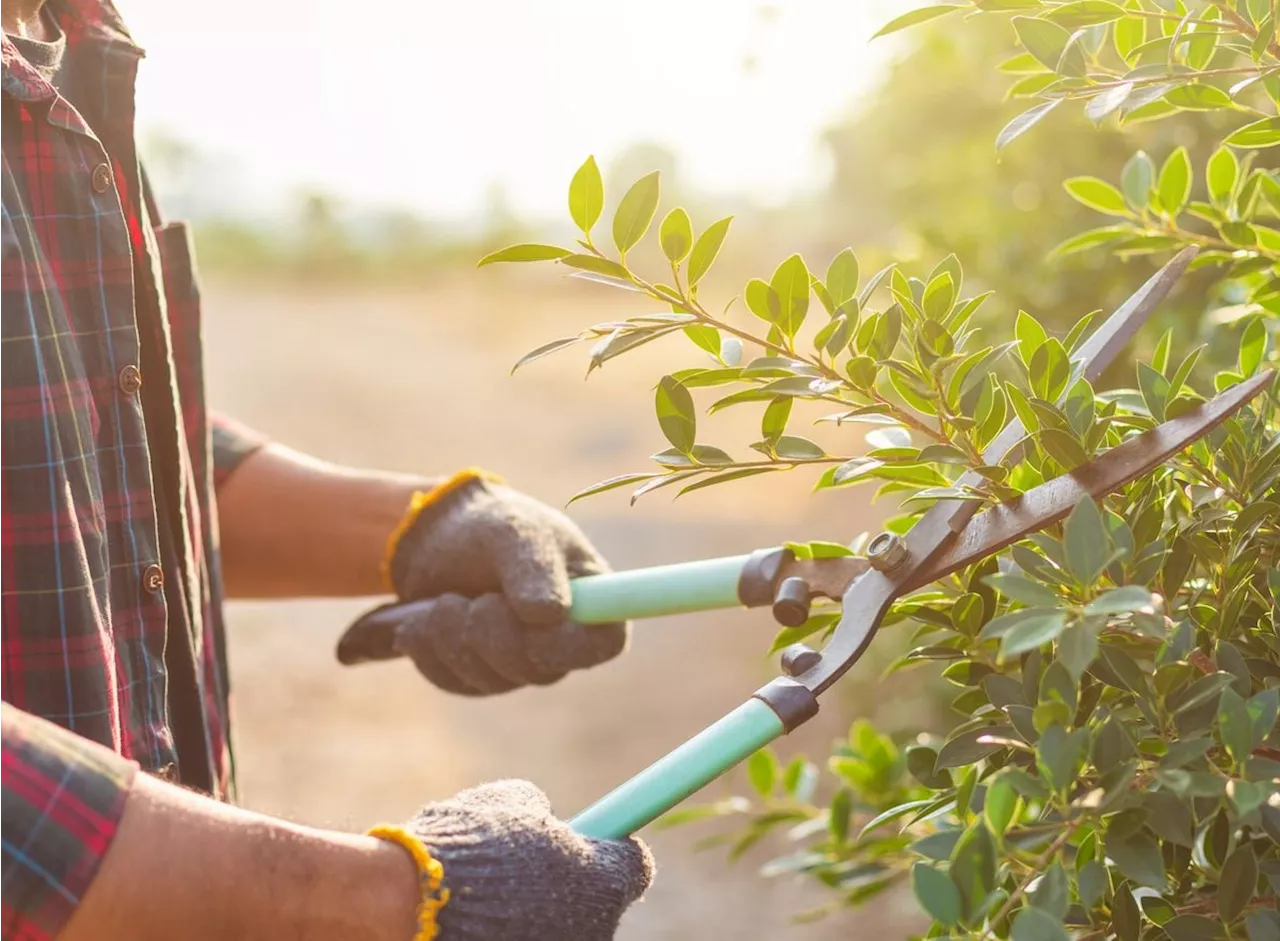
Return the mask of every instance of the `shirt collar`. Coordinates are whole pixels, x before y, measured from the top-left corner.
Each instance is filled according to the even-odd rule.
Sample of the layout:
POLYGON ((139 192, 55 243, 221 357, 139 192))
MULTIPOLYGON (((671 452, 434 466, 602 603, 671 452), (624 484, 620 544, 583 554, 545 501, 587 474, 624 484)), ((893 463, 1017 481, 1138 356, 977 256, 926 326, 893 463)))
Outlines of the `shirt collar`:
MULTIPOLYGON (((99 47, 104 51, 141 58, 145 53, 133 40, 110 0, 48 0, 49 8, 66 36, 68 57, 82 43, 99 47)), ((8 36, 4 35, 0 40, 0 62, 3 92, 19 100, 32 101, 51 99, 56 95, 55 89, 21 54, 8 36)))

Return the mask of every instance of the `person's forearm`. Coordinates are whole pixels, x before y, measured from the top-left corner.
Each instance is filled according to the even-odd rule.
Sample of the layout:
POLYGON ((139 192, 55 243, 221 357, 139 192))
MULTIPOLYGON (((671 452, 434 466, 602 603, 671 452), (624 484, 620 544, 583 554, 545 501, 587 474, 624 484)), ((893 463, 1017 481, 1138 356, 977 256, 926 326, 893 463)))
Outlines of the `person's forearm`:
POLYGON ((267 941, 411 941, 420 894, 415 863, 401 847, 375 838, 313 829, 228 806, 141 775, 132 788, 119 830, 95 878, 60 937, 60 941, 150 941, 156 939, 267 941))
POLYGON ((369 596, 385 590, 380 569, 388 538, 404 514, 414 491, 430 487, 435 481, 412 476, 354 470, 322 462, 277 445, 268 445, 247 458, 218 492, 223 572, 228 596, 244 598, 369 596))

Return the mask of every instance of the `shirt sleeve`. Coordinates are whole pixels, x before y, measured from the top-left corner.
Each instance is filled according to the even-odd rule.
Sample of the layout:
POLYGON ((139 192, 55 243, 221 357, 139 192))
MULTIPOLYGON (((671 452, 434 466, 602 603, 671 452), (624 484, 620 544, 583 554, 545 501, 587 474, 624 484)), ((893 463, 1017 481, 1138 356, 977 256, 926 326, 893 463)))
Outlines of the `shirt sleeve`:
POLYGON ((89 887, 116 834, 138 765, 114 752, 43 719, 2 702, 2 781, 0 785, 3 893, 0 937, 25 941, 41 941, 57 937, 89 887))
POLYGON ((267 437, 224 415, 212 412, 209 417, 211 431, 215 490, 220 488, 245 459, 269 442, 267 437))

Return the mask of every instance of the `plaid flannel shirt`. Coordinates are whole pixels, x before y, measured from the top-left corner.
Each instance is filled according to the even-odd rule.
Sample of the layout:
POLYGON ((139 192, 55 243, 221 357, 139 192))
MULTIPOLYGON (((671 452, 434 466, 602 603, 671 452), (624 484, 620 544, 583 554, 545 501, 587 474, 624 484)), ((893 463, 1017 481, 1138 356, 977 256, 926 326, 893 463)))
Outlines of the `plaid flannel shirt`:
POLYGON ((255 435, 205 412, 199 297, 186 226, 160 221, 134 148, 134 82, 141 53, 107 0, 49 0, 67 40, 74 102, 66 100, 3 38, 3 259, 0 274, 3 320, 0 510, 2 518, 2 695, 5 702, 81 736, 56 735, 38 721, 17 732, 7 707, 3 748, 3 937, 53 937, 72 910, 110 841, 133 765, 226 798, 232 790, 227 685, 214 487, 260 441, 255 435), (113 765, 91 741, 120 756, 113 765))

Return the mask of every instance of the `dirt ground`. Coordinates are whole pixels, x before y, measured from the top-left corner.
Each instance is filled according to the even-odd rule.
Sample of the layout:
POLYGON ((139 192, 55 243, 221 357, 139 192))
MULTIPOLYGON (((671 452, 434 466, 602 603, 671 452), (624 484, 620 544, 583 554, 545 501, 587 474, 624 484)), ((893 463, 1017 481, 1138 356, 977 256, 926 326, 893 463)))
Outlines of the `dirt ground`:
MULTIPOLYGON (((700 354, 678 336, 609 364, 584 383, 585 347, 507 375, 517 356, 544 341, 644 305, 601 286, 563 282, 544 269, 528 277, 466 273, 418 290, 310 289, 206 283, 206 336, 210 391, 213 404, 291 445, 340 462, 436 474, 475 464, 504 474, 516 485, 558 506, 575 490, 613 474, 646 469, 646 455, 662 448, 649 390, 664 370, 697 363, 700 354)), ((528 777, 549 792, 558 812, 567 817, 744 699, 777 668, 762 656, 774 628, 764 615, 728 613, 638 623, 629 654, 603 668, 542 688, 477 702, 449 696, 424 683, 405 662, 346 669, 331 654, 342 628, 367 604, 341 601, 231 605, 231 656, 240 781, 246 805, 306 822, 350 829, 406 818, 419 804, 481 781, 507 776, 528 777)), ((621 491, 576 503, 573 514, 618 568, 743 552, 788 538, 848 540, 875 522, 864 493, 810 495, 811 476, 798 473, 784 481, 758 478, 673 501, 660 492, 632 509, 621 491)), ((694 854, 690 845, 707 831, 678 829, 647 834, 661 866, 656 885, 623 923, 622 939, 793 937, 809 940, 848 937, 855 923, 860 936, 902 937, 912 923, 909 903, 899 898, 813 925, 790 927, 791 915, 829 896, 784 879, 763 880, 755 874, 764 850, 729 868, 715 850, 694 854)), ((822 756, 831 738, 842 734, 855 708, 893 715, 900 705, 876 696, 873 671, 847 679, 845 697, 782 747, 822 756)), ((742 453, 759 414, 743 409, 700 438, 742 453)), ((704 792, 721 796, 745 784, 734 776, 704 792)))

